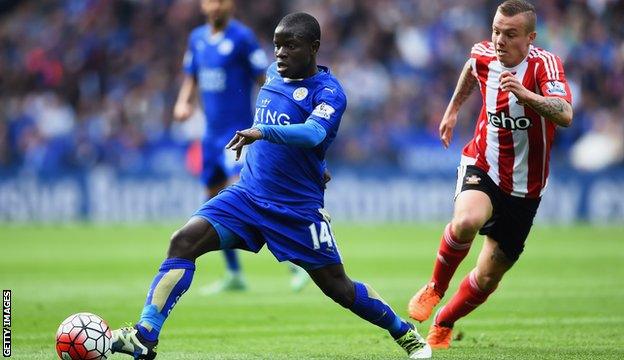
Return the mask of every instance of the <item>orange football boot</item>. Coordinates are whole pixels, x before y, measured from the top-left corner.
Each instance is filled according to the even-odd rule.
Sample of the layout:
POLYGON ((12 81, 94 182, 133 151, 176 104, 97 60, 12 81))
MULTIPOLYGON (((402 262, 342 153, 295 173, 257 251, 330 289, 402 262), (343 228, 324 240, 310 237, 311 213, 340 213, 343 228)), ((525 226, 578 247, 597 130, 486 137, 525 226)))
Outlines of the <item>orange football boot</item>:
POLYGON ((452 336, 452 328, 446 327, 439 325, 433 324, 430 328, 427 338, 427 342, 432 349, 449 349, 452 336))
POLYGON ((432 282, 426 285, 417 292, 410 300, 408 306, 408 313, 411 318, 420 322, 427 320, 430 316, 434 307, 441 301, 441 297, 434 288, 434 283, 432 282))

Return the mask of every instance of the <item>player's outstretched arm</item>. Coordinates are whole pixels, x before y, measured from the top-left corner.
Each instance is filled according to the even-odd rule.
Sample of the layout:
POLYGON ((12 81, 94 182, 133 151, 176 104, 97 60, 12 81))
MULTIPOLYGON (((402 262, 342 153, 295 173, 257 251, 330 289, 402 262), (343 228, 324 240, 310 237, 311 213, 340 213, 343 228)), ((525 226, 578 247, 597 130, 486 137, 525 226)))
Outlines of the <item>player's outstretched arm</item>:
POLYGON ((309 148, 314 147, 321 143, 326 138, 326 131, 320 124, 313 120, 308 120, 302 124, 294 124, 286 126, 264 125, 258 124, 251 128, 238 131, 226 146, 227 149, 231 149, 237 152, 236 160, 239 159, 243 147, 261 139, 278 144, 283 144, 309 148))
POLYGON ((453 129, 456 124, 459 111, 462 106, 477 86, 477 79, 472 74, 471 60, 468 60, 465 64, 459 78, 453 95, 448 105, 439 127, 439 132, 440 138, 445 148, 446 148, 450 145, 453 133, 453 129))
POLYGON ((501 89, 505 91, 510 91, 517 97, 519 102, 527 105, 536 111, 540 115, 560 126, 567 127, 571 125, 573 114, 572 106, 564 99, 557 97, 544 97, 525 88, 517 77, 510 72, 507 71, 500 74, 500 79, 501 89))
POLYGON ((323 141, 326 136, 326 132, 322 125, 316 121, 308 118, 305 123, 299 124, 294 124, 286 126, 267 125, 259 124, 254 127, 258 128, 262 134, 262 139, 278 144, 283 144, 309 148, 315 147, 323 141))

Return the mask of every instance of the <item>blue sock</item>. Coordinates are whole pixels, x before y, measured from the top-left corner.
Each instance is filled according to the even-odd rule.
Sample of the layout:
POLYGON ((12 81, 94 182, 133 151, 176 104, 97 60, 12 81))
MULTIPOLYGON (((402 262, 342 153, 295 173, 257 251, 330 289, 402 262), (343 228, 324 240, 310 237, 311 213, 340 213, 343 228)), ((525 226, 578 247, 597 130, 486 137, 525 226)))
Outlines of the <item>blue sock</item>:
POLYGON ((354 282, 355 288, 355 300, 350 310, 362 318, 376 325, 389 331, 390 335, 396 339, 400 337, 410 330, 410 325, 399 317, 392 309, 370 286, 358 282, 354 282))
POLYGON ((190 286, 195 270, 195 263, 189 260, 178 258, 171 258, 165 260, 161 265, 158 272, 151 285, 147 297, 137 328, 142 336, 149 341, 155 341, 158 337, 164 322, 179 299, 190 286))
POLYGON ((236 273, 240 272, 240 265, 238 257, 236 250, 230 249, 223 249, 223 253, 225 257, 227 269, 232 273, 236 273))

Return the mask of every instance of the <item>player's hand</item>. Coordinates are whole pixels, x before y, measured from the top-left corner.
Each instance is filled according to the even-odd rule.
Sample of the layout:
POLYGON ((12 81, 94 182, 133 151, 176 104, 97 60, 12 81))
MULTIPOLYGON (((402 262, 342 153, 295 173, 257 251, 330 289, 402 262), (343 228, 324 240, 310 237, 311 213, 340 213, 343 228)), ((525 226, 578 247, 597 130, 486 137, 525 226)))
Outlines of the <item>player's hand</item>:
POLYGON ((511 92, 515 95, 519 102, 522 103, 527 99, 530 91, 524 87, 524 86, 521 82, 513 73, 508 71, 503 71, 499 78, 500 86, 501 90, 511 92))
POLYGON ((184 121, 188 119, 192 114, 194 109, 193 105, 186 102, 176 102, 173 113, 174 119, 177 121, 184 121))
POLYGON ((457 120, 457 114, 445 114, 439 126, 439 133, 440 139, 445 149, 449 147, 453 136, 453 130, 456 124, 457 120))
POLYGON ((327 168, 325 168, 323 174, 323 180, 324 188, 327 188, 327 184, 330 180, 331 182, 331 174, 327 168))
POLYGON ((236 160, 239 160, 243 147, 247 145, 251 144, 257 140, 262 139, 262 134, 260 130, 254 127, 243 130, 237 131, 233 138, 229 142, 226 146, 226 149, 230 149, 236 152, 236 160))

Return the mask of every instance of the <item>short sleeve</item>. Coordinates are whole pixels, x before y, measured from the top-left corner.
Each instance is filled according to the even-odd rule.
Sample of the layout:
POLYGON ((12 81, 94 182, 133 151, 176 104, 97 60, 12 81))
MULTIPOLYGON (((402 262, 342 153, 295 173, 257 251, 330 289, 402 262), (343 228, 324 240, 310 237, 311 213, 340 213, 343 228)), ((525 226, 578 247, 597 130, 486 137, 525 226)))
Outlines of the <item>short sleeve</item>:
POLYGON ((470 58, 476 59, 480 57, 485 56, 491 53, 491 48, 492 46, 490 42, 486 41, 481 41, 483 42, 475 43, 471 49, 470 56, 470 58))
POLYGON ((485 41, 481 41, 483 42, 475 43, 471 49, 469 56, 469 61, 471 68, 471 72, 474 77, 478 79, 478 74, 477 67, 482 66, 484 59, 489 57, 493 55, 491 42, 485 41))
POLYGON ((542 95, 548 97, 557 97, 565 99, 567 102, 572 103, 572 98, 570 88, 565 76, 565 74, 561 60, 559 57, 549 53, 543 53, 540 57, 537 63, 536 74, 536 82, 541 91, 542 95))
POLYGON ((321 88, 314 100, 312 112, 308 118, 313 120, 321 124, 328 134, 337 130, 347 105, 346 97, 342 89, 337 86, 332 85, 328 85, 321 88))

